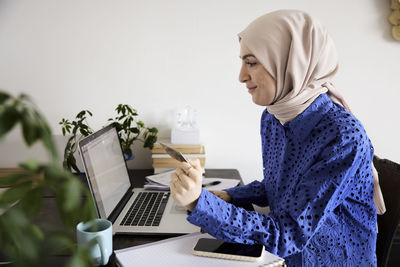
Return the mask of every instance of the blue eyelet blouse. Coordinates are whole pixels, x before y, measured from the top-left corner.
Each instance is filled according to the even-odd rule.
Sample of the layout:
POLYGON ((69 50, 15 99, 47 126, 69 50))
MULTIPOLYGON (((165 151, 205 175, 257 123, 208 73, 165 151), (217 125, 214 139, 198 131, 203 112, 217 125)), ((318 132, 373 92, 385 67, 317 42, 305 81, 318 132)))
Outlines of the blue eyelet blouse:
POLYGON ((232 203, 227 203, 203 189, 194 210, 188 215, 187 220, 219 239, 229 242, 250 244, 261 243, 267 250, 284 258, 289 266, 376 266, 375 248, 376 244, 376 212, 373 202, 373 179, 371 167, 373 156, 373 147, 361 123, 343 107, 333 102, 326 94, 322 94, 302 113, 290 122, 281 125, 277 119, 265 109, 261 119, 261 129, 264 175, 263 181, 254 181, 249 184, 225 190, 232 196, 232 203), (250 203, 262 206, 270 205, 270 213, 266 215, 251 211, 247 211, 237 206, 250 203))

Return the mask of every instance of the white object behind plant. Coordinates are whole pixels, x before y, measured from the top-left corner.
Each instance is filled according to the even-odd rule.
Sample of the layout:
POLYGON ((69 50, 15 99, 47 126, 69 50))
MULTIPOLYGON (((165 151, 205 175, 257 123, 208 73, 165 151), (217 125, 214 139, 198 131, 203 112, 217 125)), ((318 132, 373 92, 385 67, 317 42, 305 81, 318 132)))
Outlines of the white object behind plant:
POLYGON ((197 119, 198 119, 198 114, 196 110, 189 106, 187 106, 183 109, 178 111, 176 115, 176 119, 175 124, 171 131, 171 144, 200 144, 200 136, 197 119))

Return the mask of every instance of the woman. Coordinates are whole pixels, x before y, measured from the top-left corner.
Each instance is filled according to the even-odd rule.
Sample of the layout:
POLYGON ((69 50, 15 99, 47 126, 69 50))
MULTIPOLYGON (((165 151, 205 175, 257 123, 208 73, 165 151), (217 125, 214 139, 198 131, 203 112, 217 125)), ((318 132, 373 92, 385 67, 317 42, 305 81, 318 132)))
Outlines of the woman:
MULTIPOLYGON (((202 170, 197 161, 179 165, 171 180, 171 192, 175 200, 189 210, 188 221, 199 226, 213 236, 224 241, 250 244, 261 243, 269 251, 285 258, 289 266, 376 266, 375 246, 376 240, 376 209, 373 202, 374 194, 379 194, 379 183, 374 190, 373 166, 373 148, 362 125, 350 112, 344 101, 330 82, 339 68, 333 42, 323 25, 302 11, 284 10, 264 15, 253 22, 239 35, 242 64, 239 80, 246 85, 254 103, 267 107, 261 116, 261 131, 263 155, 264 177, 263 182, 255 181, 247 185, 211 193, 201 188, 202 170), (270 207, 271 212, 267 215, 247 211, 236 206, 249 203, 270 207)), ((384 212, 383 201, 379 198, 378 208, 384 212)))

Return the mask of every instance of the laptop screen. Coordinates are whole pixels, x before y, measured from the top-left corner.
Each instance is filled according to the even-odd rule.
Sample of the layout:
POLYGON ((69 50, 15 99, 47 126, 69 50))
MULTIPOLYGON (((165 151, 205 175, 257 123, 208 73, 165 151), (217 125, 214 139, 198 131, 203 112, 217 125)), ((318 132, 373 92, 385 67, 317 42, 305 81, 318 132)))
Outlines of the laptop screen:
POLYGON ((89 182, 91 190, 95 200, 99 214, 101 218, 108 218, 116 206, 130 187, 130 183, 129 176, 121 148, 117 132, 114 125, 109 125, 90 136, 84 139, 79 143, 82 159, 89 182))

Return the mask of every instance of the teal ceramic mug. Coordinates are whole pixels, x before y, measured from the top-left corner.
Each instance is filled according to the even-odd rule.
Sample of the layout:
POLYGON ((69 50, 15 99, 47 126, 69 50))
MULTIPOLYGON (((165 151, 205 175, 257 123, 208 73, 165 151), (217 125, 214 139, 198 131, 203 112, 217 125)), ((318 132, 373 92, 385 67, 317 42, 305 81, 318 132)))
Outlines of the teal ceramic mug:
POLYGON ((113 250, 112 247, 112 223, 105 219, 95 219, 85 223, 81 222, 76 226, 77 237, 77 241, 78 247, 87 247, 91 256, 97 264, 102 265, 106 265, 108 262, 113 250))

